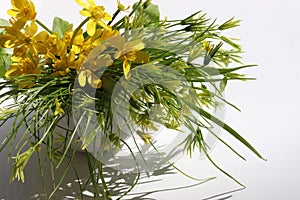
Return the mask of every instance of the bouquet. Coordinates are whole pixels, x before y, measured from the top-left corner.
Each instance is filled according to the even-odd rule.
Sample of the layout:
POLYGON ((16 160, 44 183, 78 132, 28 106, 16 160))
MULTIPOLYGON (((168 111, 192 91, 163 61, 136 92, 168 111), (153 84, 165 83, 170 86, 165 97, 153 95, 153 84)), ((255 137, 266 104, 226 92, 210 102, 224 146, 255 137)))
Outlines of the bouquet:
MULTIPOLYGON (((215 166, 239 184, 237 180, 224 171, 210 158, 209 153, 215 141, 219 141, 230 148, 237 156, 243 157, 221 138, 218 127, 230 134, 260 158, 262 158, 258 151, 230 126, 222 121, 222 117, 217 114, 226 104, 238 109, 224 98, 224 91, 229 80, 250 80, 238 71, 255 65, 244 65, 241 60, 242 49, 237 40, 223 35, 224 31, 239 26, 240 21, 233 18, 219 25, 215 20, 208 19, 201 10, 183 19, 162 19, 158 7, 149 0, 139 1, 127 7, 117 1, 116 11, 112 14, 107 13, 104 7, 91 0, 75 0, 82 8, 79 13, 83 16, 82 22, 77 26, 58 17, 54 18, 52 28, 48 27, 38 20, 34 4, 29 0, 11 0, 12 8, 7 11, 10 17, 9 21, 0 19, 0 72, 1 108, 0 113, 1 127, 9 125, 9 129, 1 144, 1 152, 6 148, 10 148, 8 156, 12 163, 11 180, 25 181, 24 170, 33 154, 37 155, 42 178, 45 162, 53 169, 61 167, 62 163, 67 162, 66 171, 70 170, 76 153, 80 151, 85 153, 95 198, 111 199, 112 196, 104 178, 103 167, 108 166, 119 170, 138 174, 136 180, 128 189, 118 196, 119 199, 130 192, 138 182, 140 173, 150 173, 167 165, 187 175, 175 166, 174 161, 179 155, 200 152, 215 166), (102 184, 100 193, 98 186, 99 180, 102 184)), ((59 187, 64 176, 58 178, 54 170, 50 170, 54 185, 51 191, 45 191, 47 199, 51 199, 59 187)))

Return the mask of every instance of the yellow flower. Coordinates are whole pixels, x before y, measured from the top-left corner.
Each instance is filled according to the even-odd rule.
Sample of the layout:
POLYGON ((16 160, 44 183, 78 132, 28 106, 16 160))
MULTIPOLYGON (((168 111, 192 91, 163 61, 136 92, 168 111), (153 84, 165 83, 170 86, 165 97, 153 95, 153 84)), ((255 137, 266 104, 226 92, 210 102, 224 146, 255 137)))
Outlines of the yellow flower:
POLYGON ((47 46, 47 52, 43 57, 43 59, 51 59, 51 63, 53 68, 53 72, 52 75, 55 76, 64 76, 69 73, 70 69, 74 69, 78 70, 81 65, 86 58, 85 54, 81 52, 81 50, 84 40, 84 38, 82 34, 82 30, 79 31, 75 38, 71 49, 69 48, 71 43, 71 39, 74 33, 73 33, 70 28, 69 30, 65 32, 65 33, 62 39, 57 33, 51 34, 48 41, 46 42, 47 46))
POLYGON ((110 21, 112 20, 112 18, 109 14, 105 12, 105 8, 102 6, 98 6, 96 5, 94 0, 87 0, 88 4, 83 2, 82 0, 76 0, 77 3, 84 8, 84 9, 80 11, 80 14, 86 17, 89 17, 89 20, 87 26, 87 31, 88 35, 93 36, 95 33, 96 28, 97 24, 105 29, 109 30, 112 28, 106 24, 101 20, 110 21))
POLYGON ((77 35, 75 38, 71 49, 75 54, 88 56, 92 51, 95 52, 95 48, 96 46, 99 50, 99 46, 101 46, 101 43, 108 38, 113 37, 111 36, 118 35, 119 33, 119 31, 115 30, 105 30, 97 29, 94 35, 86 38, 85 40, 82 33, 79 38, 77 35))
POLYGON ((72 65, 74 65, 75 58, 75 54, 72 52, 71 52, 68 54, 67 44, 62 41, 63 40, 57 39, 56 42, 55 46, 50 49, 52 50, 48 52, 45 56, 45 58, 50 58, 52 62, 53 70, 53 71, 52 75, 57 76, 64 76, 69 73, 69 68, 76 68, 72 65))
POLYGON ((92 42, 95 46, 98 46, 100 44, 104 41, 114 36, 119 35, 120 35, 119 31, 117 30, 97 30, 95 35, 92 38, 91 36, 92 42), (97 37, 94 37, 95 36, 97 37))
POLYGON ((12 157, 14 160, 12 172, 11 177, 11 181, 12 181, 17 178, 17 179, 22 181, 24 184, 25 179, 24 172, 24 170, 29 160, 35 151, 35 149, 34 147, 30 147, 30 148, 21 154, 18 153, 16 156, 12 157))
POLYGON ((117 0, 118 10, 121 11, 125 11, 129 9, 130 7, 129 5, 126 9, 125 6, 122 4, 121 4, 119 0, 117 0))
MULTIPOLYGON (((85 47, 84 40, 85 40, 83 35, 83 31, 81 30, 80 30, 75 37, 72 44, 71 50, 76 54, 82 53, 82 52, 85 47)), ((75 33, 71 32, 68 34, 73 36, 73 34, 75 33)), ((66 44, 71 44, 68 42, 66 42, 66 44)))
POLYGON ((126 42, 124 37, 120 35, 115 35, 117 36, 112 37, 107 40, 109 44, 118 49, 117 53, 115 54, 115 58, 123 60, 123 70, 125 78, 128 79, 131 66, 131 63, 137 63, 141 64, 149 62, 150 58, 149 54, 146 53, 141 51, 141 50, 145 48, 145 44, 143 43, 141 39, 133 40, 135 41, 126 42))
POLYGON ((101 88, 102 86, 102 81, 97 77, 96 72, 108 66, 112 65, 113 61, 110 55, 106 54, 101 54, 105 48, 104 46, 98 46, 88 57, 88 61, 84 63, 80 70, 78 74, 78 81, 80 86, 82 87, 86 86, 87 81, 89 85, 94 88, 101 88))
MULTIPOLYGON (((37 57, 33 58, 25 57, 27 58, 21 57, 12 57, 12 59, 13 63, 10 66, 8 70, 5 74, 5 75, 7 78, 12 77, 19 77, 23 75, 36 75, 41 73, 40 70, 40 69, 37 65, 38 62, 37 57)), ((30 80, 30 77, 27 78, 25 82, 25 79, 20 82, 18 82, 18 87, 21 88, 25 88, 25 87, 29 88, 33 86, 34 84, 33 80, 30 80)))
POLYGON ((82 87, 86 86, 86 82, 88 82, 90 86, 97 89, 97 88, 101 88, 102 84, 101 78, 100 80, 91 70, 87 69, 84 70, 80 71, 78 77, 78 81, 80 86, 82 87))
POLYGON ((137 133, 140 137, 145 143, 146 144, 148 145, 149 144, 151 139, 152 139, 152 136, 150 134, 146 133, 143 132, 138 130, 137 133))
POLYGON ((44 44, 48 37, 48 33, 44 31, 40 32, 41 33, 36 34, 38 29, 37 25, 33 22, 27 25, 24 25, 27 23, 23 19, 19 19, 21 20, 18 20, 10 26, 4 27, 5 31, 5 34, 1 35, 0 36, 0 47, 5 48, 13 48, 16 53, 14 56, 18 56, 27 57, 26 53, 29 51, 30 55, 34 56, 38 54, 39 53, 45 53, 47 48, 45 44, 44 44))
POLYGON ((213 46, 210 42, 206 41, 205 41, 201 44, 204 46, 201 48, 207 52, 210 52, 213 47, 213 46))
POLYGON ((57 98, 56 97, 55 102, 56 107, 54 115, 60 115, 64 113, 64 111, 61 107, 61 104, 57 98))
POLYGON ((34 62, 31 58, 25 57, 27 58, 16 58, 16 56, 13 60, 13 62, 10 66, 9 70, 6 72, 5 76, 8 77, 19 76, 27 74, 40 74, 40 70, 36 63, 37 63, 37 57, 35 61, 34 62))
POLYGON ((30 20, 34 20, 36 16, 35 6, 34 5, 32 1, 24 0, 11 0, 11 5, 12 3, 13 8, 7 11, 7 12, 9 15, 18 19, 25 19, 26 21, 30 20))

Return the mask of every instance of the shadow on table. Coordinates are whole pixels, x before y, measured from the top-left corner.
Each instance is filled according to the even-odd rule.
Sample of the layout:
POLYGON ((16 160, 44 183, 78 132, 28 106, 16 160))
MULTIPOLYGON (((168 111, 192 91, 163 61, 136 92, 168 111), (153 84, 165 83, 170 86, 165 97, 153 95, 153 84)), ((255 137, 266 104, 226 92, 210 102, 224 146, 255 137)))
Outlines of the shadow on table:
MULTIPOLYGON (((36 163, 37 156, 33 156, 25 169, 26 179, 25 184, 15 181, 10 184, 4 184, 9 182, 11 166, 11 163, 6 165, 3 162, 0 166, 1 175, 0 200, 22 199, 41 200, 47 199, 47 197, 54 187, 58 184, 57 180, 64 176, 63 180, 52 198, 54 200, 70 200, 74 199, 83 200, 90 200, 95 199, 94 194, 95 189, 92 183, 87 164, 86 155, 81 152, 77 152, 72 163, 74 163, 65 175, 66 163, 64 163, 57 169, 55 169, 55 184, 53 184, 52 177, 49 166, 43 164, 44 182, 41 179, 39 167, 36 163)), ((122 194, 126 193, 136 181, 138 174, 134 173, 123 173, 118 170, 108 167, 104 167, 103 172, 108 189, 113 199, 117 199, 122 194)), ((158 184, 163 180, 164 176, 169 175, 176 174, 172 166, 165 166, 161 168, 161 162, 166 162, 160 158, 157 158, 157 170, 150 174, 151 178, 146 174, 142 173, 138 183, 139 186, 154 183, 158 184)), ((156 200, 150 196, 156 193, 187 189, 188 188, 196 187, 206 182, 205 182, 178 187, 142 192, 131 192, 123 199, 142 200, 156 200)), ((203 199, 204 200, 223 200, 231 198, 233 193, 239 190, 235 190, 216 195, 203 199)), ((0 160, 4 160, 7 159, 7 149, 0 153, 0 160)), ((103 191, 101 181, 98 181, 98 188, 99 192, 103 197, 103 191)), ((169 156, 171 157, 177 155, 175 150, 169 156)), ((9 126, 5 129, 0 131, 6 132, 9 126)))
MULTIPOLYGON (((67 200, 71 199, 86 200, 92 200, 97 199, 94 194, 95 189, 91 181, 90 177, 88 173, 88 169, 84 169, 85 167, 80 165, 80 161, 82 164, 82 159, 74 160, 78 163, 80 171, 74 171, 78 174, 75 176, 82 177, 76 179, 71 175, 67 175, 62 183, 60 188, 56 192, 52 199, 57 200, 67 200)), ((113 199, 118 199, 120 195, 126 193, 132 186, 135 182, 139 175, 135 173, 123 173, 118 170, 108 167, 104 167, 103 170, 104 177, 107 184, 108 190, 113 199)), ((128 200, 157 200, 150 196, 157 193, 179 190, 182 190, 190 188, 196 187, 203 184, 208 181, 203 181, 195 184, 185 185, 187 186, 169 188, 143 192, 131 192, 121 199, 128 200)), ((155 171, 150 175, 151 179, 149 177, 146 173, 141 174, 138 185, 142 185, 154 183, 158 183, 163 180, 165 175, 171 175, 176 173, 171 165, 169 165, 155 171)), ((240 189, 218 194, 201 200, 226 200, 232 198, 232 193, 242 190, 240 189)), ((36 194, 32 195, 30 199, 37 200, 44 199, 45 195, 36 194)), ((100 180, 98 183, 98 187, 101 199, 106 199, 103 196, 103 188, 100 180)), ((81 158, 78 155, 76 159, 81 158)))

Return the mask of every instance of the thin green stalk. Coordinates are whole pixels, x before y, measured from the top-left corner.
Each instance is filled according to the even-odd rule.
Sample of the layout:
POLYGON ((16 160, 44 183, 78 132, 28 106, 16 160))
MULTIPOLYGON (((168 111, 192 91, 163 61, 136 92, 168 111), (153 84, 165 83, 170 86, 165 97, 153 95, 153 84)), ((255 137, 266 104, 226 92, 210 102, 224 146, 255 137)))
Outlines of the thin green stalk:
MULTIPOLYGON (((170 162, 171 161, 167 159, 167 162, 179 172, 185 176, 193 180, 200 181, 207 181, 215 179, 217 177, 212 177, 205 179, 199 179, 191 176, 184 172, 174 165, 174 163, 170 162)), ((165 159, 164 155, 159 151, 151 141, 149 141, 151 145, 154 149, 159 155, 161 158, 165 159)))
POLYGON ((76 150, 74 149, 71 157, 70 158, 70 159, 66 167, 65 168, 65 172, 64 170, 63 174, 60 179, 58 183, 54 189, 49 196, 49 200, 51 199, 57 190, 58 189, 65 178, 68 171, 70 167, 76 153, 76 150))
POLYGON ((82 116, 78 122, 75 128, 74 129, 73 133, 72 134, 69 142, 59 162, 60 163, 58 163, 56 168, 58 168, 61 164, 62 163, 67 152, 70 147, 74 137, 84 116, 83 114, 82 116))
POLYGON ((104 178, 103 169, 103 164, 100 162, 96 162, 98 163, 98 167, 100 179, 102 183, 103 191, 104 195, 104 199, 106 199, 106 195, 107 195, 109 200, 111 200, 111 196, 105 180, 104 178))
POLYGON ((84 196, 83 197, 82 191, 84 191, 84 189, 81 185, 81 180, 77 171, 76 166, 75 168, 74 163, 72 159, 72 167, 76 177, 77 183, 78 181, 78 186, 79 186, 81 193, 80 191, 80 196, 81 200, 83 200, 84 196))
POLYGON ((244 185, 232 176, 217 165, 211 158, 207 152, 205 146, 203 149, 206 156, 213 165, 219 170, 233 180, 238 184, 244 188, 246 188, 246 186, 244 185))
POLYGON ((94 167, 92 165, 91 159, 88 151, 85 148, 86 159, 87 157, 87 162, 89 170, 90 176, 93 186, 95 190, 94 192, 95 194, 95 198, 100 199, 101 199, 100 196, 99 190, 98 187, 98 181, 95 180, 94 173, 94 169, 93 169, 94 167))
MULTIPOLYGON (((130 18, 135 12, 142 3, 144 1, 140 0, 136 6, 131 12, 128 16, 130 18)), ((124 17, 121 19, 112 26, 113 29, 117 29, 116 28, 122 21, 124 21, 124 18, 126 17, 124 17)))
POLYGON ((40 153, 38 150, 37 153, 38 165, 42 181, 43 189, 44 194, 46 194, 46 190, 45 181, 44 173, 41 160, 40 153))
POLYGON ((36 18, 36 23, 39 25, 49 33, 52 34, 53 32, 46 26, 40 21, 37 19, 36 18))
POLYGON ((118 9, 114 14, 113 13, 112 19, 113 20, 109 21, 107 25, 111 25, 111 24, 120 12, 121 10, 118 9))

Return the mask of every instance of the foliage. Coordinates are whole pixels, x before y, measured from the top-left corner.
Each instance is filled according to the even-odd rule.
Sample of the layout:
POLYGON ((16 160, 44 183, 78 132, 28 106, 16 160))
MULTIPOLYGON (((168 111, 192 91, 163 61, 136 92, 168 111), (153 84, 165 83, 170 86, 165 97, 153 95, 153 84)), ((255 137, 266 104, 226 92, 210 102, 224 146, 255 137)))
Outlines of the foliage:
MULTIPOLYGON (((203 152, 215 166, 234 180, 240 183, 216 165, 209 156, 208 149, 203 132, 208 131, 238 155, 244 158, 212 130, 213 124, 220 126, 260 158, 262 158, 258 151, 237 132, 210 112, 223 103, 236 107, 224 99, 222 95, 229 81, 250 79, 237 72, 241 69, 256 66, 242 64, 241 58, 242 48, 235 40, 223 35, 224 31, 239 26, 240 21, 232 18, 222 24, 217 24, 216 20, 209 20, 204 13, 199 11, 184 19, 172 20, 161 20, 158 6, 153 4, 149 0, 136 2, 129 13, 123 11, 130 10, 119 2, 117 10, 112 16, 101 6, 90 0, 86 3, 81 0, 75 0, 83 8, 79 12, 85 17, 78 27, 73 27, 73 24, 57 17, 53 21, 53 27, 50 29, 37 19, 34 4, 29 0, 11 0, 13 8, 7 11, 11 17, 9 21, 0 20, 0 76, 1 103, 3 107, 0 111, 1 126, 12 123, 1 145, 1 150, 10 147, 10 156, 13 160, 12 181, 17 178, 24 182, 25 176, 23 171, 34 152, 40 157, 43 152, 50 164, 53 181, 53 191, 46 197, 50 199, 58 188, 64 176, 55 182, 55 167, 59 167, 65 161, 69 163, 66 172, 70 169, 77 145, 85 150, 92 183, 95 189, 95 197, 99 198, 98 180, 102 181, 104 199, 111 199, 110 193, 106 186, 102 169, 103 164, 92 157, 86 148, 92 143, 99 132, 105 135, 110 146, 117 149, 124 147, 132 149, 120 135, 120 130, 114 131, 112 107, 111 103, 116 97, 125 102, 129 102, 129 121, 138 129, 131 132, 133 136, 141 138, 145 144, 151 146, 159 152, 155 145, 151 132, 156 130, 158 124, 177 131, 183 126, 187 135, 182 143, 184 147, 183 152, 191 154, 195 151, 203 152), (119 87, 138 88, 129 94, 121 93, 114 96, 114 90, 119 87), (70 124, 75 110, 85 108, 77 117, 77 123, 73 128, 70 124), (92 132, 86 127, 93 123, 92 114, 96 114, 99 126, 94 126, 92 132), (149 111, 158 105, 154 118, 149 111), (143 66, 143 73, 138 73, 139 66, 143 66), (96 104, 95 109, 88 109, 91 104, 96 104), (139 85, 144 80, 148 80, 147 84, 139 85), (158 80, 162 81, 165 85, 157 84, 158 80), (121 12, 125 13, 123 17, 118 17, 121 12), (78 137, 78 131, 85 134, 78 137), (94 96, 87 91, 95 91, 94 96), (75 94, 81 94, 77 100, 75 94), (65 120, 65 126, 61 123, 65 120)), ((130 189, 119 197, 126 195, 137 183, 138 179, 130 189)), ((183 173, 168 160, 168 164, 183 173)), ((43 167, 41 167, 41 177, 43 178, 43 167)), ((40 159, 38 164, 42 166, 40 159)))

